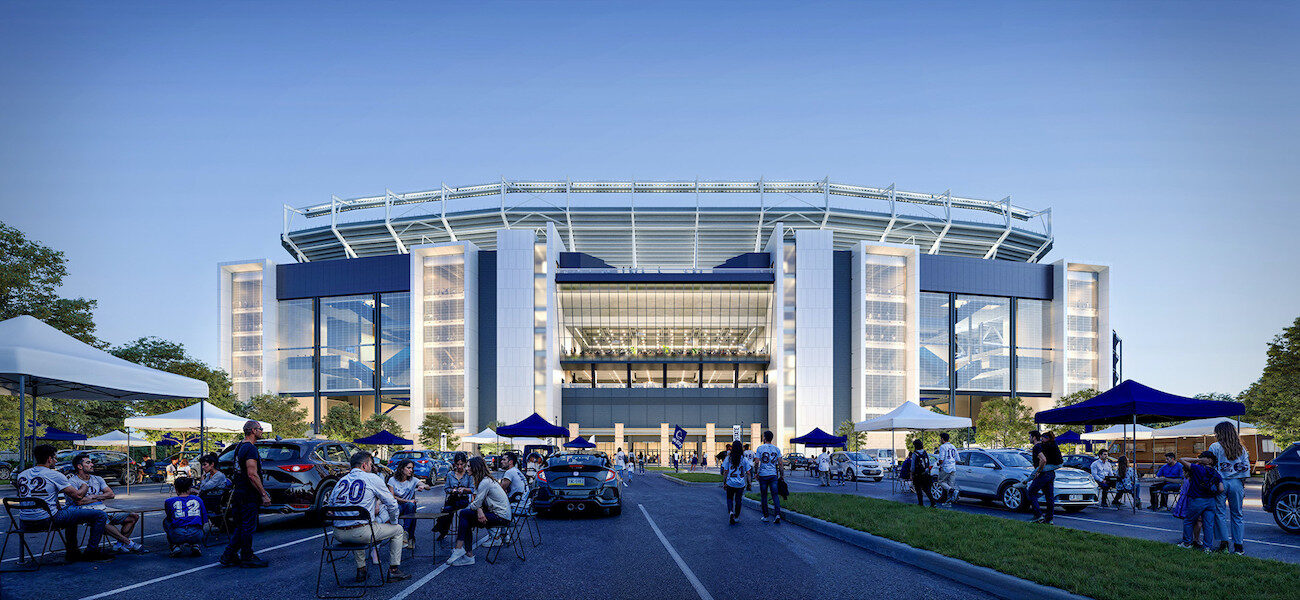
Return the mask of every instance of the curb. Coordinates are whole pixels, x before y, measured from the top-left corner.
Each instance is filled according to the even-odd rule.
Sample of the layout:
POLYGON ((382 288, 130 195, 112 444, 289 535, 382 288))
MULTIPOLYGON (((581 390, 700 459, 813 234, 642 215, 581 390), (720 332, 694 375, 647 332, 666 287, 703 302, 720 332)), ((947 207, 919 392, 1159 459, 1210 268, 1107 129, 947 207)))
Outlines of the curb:
MULTIPOLYGON (((1000 598, 1011 600, 1030 598, 1061 600, 1087 600, 1087 598, 1061 589, 1037 583, 927 550, 913 547, 903 543, 798 513, 782 510, 783 520, 818 533, 837 539, 880 555, 934 574, 981 590, 1000 598)), ((753 509, 761 510, 759 502, 746 497, 742 500, 753 509)))
POLYGON ((682 486, 705 487, 720 487, 720 482, 691 482, 683 480, 662 472, 660 472, 659 476, 664 479, 682 486))

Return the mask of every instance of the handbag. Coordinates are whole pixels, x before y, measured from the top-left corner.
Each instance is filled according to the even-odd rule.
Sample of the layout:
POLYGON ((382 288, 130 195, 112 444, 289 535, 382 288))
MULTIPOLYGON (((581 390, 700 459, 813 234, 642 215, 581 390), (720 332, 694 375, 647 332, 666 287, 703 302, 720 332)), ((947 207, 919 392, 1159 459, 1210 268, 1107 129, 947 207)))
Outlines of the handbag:
POLYGON ((1184 478, 1182 485, 1181 485, 1178 497, 1170 508, 1171 515, 1178 518, 1186 518, 1186 498, 1190 483, 1190 478, 1184 478))
POLYGON ((777 482, 777 494, 781 496, 784 499, 788 498, 789 494, 789 490, 788 485, 783 478, 779 478, 777 482))

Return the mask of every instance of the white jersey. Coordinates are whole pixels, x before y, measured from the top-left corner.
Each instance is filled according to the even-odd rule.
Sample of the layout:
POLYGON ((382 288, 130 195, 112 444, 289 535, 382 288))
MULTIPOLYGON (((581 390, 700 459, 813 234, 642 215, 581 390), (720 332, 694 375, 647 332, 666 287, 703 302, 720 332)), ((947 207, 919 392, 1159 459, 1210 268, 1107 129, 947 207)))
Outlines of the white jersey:
POLYGON ((626 464, 626 455, 622 452, 618 452, 615 456, 614 464, 616 469, 621 469, 625 468, 626 464))
POLYGON ((946 442, 941 445, 938 450, 940 467, 943 471, 948 473, 955 472, 956 468, 956 464, 958 457, 957 452, 954 445, 946 442))
MULTIPOLYGON (((57 513, 59 506, 57 498, 61 491, 71 486, 79 489, 81 484, 73 484, 63 474, 43 466, 35 466, 20 473, 17 478, 16 488, 20 497, 43 499, 48 504, 51 511, 57 513)), ((19 511, 19 519, 36 521, 49 518, 49 514, 41 510, 34 509, 19 511)))
MULTIPOLYGON (((105 480, 101 477, 92 474, 88 482, 75 474, 69 478, 70 486, 77 487, 84 484, 88 486, 85 497, 94 496, 103 494, 107 491, 108 487, 105 480)), ((87 504, 81 506, 87 508, 101 510, 108 510, 102 500, 87 504)), ((75 501, 65 498, 67 505, 71 506, 75 505, 75 501)))
MULTIPOLYGON (((383 480, 376 474, 366 472, 358 468, 353 468, 348 474, 338 481, 333 492, 332 506, 357 506, 367 509, 376 521, 382 521, 379 509, 383 509, 386 514, 395 516, 399 512, 396 500, 383 480)), ((365 523, 364 520, 334 522, 336 526, 347 526, 365 523)))
POLYGON ((818 456, 818 466, 820 471, 827 472, 830 470, 830 457, 829 453, 824 453, 818 456))

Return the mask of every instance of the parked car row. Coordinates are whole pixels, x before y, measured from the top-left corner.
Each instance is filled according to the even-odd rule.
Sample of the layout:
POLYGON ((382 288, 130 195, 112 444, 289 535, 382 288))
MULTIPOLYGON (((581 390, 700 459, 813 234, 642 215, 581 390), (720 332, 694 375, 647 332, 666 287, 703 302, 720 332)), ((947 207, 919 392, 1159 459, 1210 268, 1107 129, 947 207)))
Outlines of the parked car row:
MULTIPOLYGON (((954 483, 958 489, 960 496, 995 501, 1004 505, 1008 510, 1019 511, 1027 509, 1029 505, 1024 481, 1035 470, 1027 452, 1021 449, 1011 448, 1007 449, 964 449, 959 451, 954 483)), ((1072 467, 1064 466, 1057 470, 1054 488, 1055 504, 1068 512, 1078 512, 1096 503, 1099 498, 1099 490, 1089 473, 1072 467)), ((932 490, 936 498, 940 497, 943 491, 936 482, 932 490)), ((937 474, 938 465, 931 468, 937 474)))

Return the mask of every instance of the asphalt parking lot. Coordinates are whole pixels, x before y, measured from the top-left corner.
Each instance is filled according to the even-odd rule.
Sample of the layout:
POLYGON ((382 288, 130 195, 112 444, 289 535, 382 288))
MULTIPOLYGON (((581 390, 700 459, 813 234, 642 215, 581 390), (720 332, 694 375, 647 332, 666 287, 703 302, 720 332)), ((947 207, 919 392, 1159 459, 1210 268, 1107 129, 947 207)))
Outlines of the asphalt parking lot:
MULTIPOLYGON (((565 516, 541 519, 542 545, 527 548, 527 561, 521 561, 507 548, 496 565, 486 564, 479 549, 477 564, 469 567, 444 567, 449 549, 438 548, 437 558, 426 558, 432 539, 428 523, 420 527, 417 537, 421 557, 404 559, 402 567, 413 579, 368 591, 367 598, 386 599, 490 596, 516 599, 547 598, 857 598, 867 596, 915 599, 988 598, 984 593, 789 524, 763 524, 748 507, 739 525, 728 525, 721 490, 680 486, 648 473, 624 489, 624 512, 617 517, 565 516)), ((0 597, 5 599, 192 598, 314 598, 322 530, 295 516, 265 516, 254 546, 260 556, 272 563, 269 569, 222 569, 215 562, 221 548, 210 548, 202 558, 169 558, 158 517, 150 515, 145 533, 149 555, 124 555, 107 564, 50 564, 36 573, 0 573, 0 597)), ((159 506, 165 496, 152 486, 112 503, 119 507, 159 506)), ((424 511, 437 510, 443 502, 440 491, 419 494, 424 511)), ((14 540, 3 557, 3 568, 13 568, 14 540)))
MULTIPOLYGON (((1107 534, 1139 538, 1176 544, 1182 539, 1182 521, 1170 515, 1167 511, 1153 512, 1146 509, 1147 498, 1144 487, 1142 500, 1144 507, 1134 513, 1128 508, 1117 510, 1092 507, 1075 514, 1068 514, 1058 509, 1053 520, 1056 525, 1107 534)), ((1243 516, 1245 521, 1245 547, 1248 555, 1300 564, 1300 537, 1286 533, 1276 526, 1271 514, 1262 510, 1260 502, 1260 483, 1247 483, 1243 516)), ((867 480, 823 487, 803 471, 786 477, 792 492, 806 492, 810 491, 855 494, 877 498, 915 503, 915 495, 911 493, 892 492, 889 479, 877 483, 867 480)), ((1033 516, 1028 513, 1014 513, 992 503, 983 503, 975 499, 963 498, 953 505, 954 510, 1028 521, 1033 516)))

